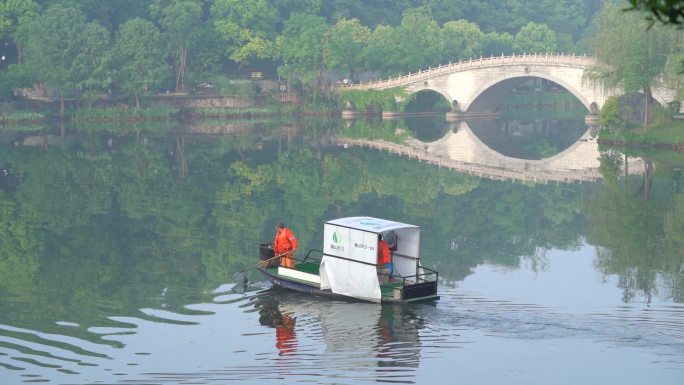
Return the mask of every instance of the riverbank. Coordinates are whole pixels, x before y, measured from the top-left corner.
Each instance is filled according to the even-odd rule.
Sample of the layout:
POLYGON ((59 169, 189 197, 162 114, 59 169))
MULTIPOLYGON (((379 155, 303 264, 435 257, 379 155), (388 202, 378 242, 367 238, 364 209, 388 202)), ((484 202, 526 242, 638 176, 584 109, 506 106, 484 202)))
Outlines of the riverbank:
POLYGON ((196 97, 183 96, 179 97, 165 95, 148 99, 141 109, 120 102, 85 107, 75 104, 62 115, 57 112, 53 103, 30 99, 25 100, 21 103, 0 103, 0 127, 12 129, 17 127, 52 122, 105 123, 134 123, 165 120, 223 119, 267 118, 302 115, 328 115, 340 112, 336 105, 324 105, 320 103, 309 105, 296 105, 286 100, 259 98, 251 96, 226 96, 196 97))
POLYGON ((674 120, 664 124, 652 126, 645 129, 642 127, 633 127, 626 129, 603 129, 599 131, 599 135, 598 142, 601 144, 632 148, 642 148, 665 149, 679 151, 684 151, 684 121, 680 120, 674 120))

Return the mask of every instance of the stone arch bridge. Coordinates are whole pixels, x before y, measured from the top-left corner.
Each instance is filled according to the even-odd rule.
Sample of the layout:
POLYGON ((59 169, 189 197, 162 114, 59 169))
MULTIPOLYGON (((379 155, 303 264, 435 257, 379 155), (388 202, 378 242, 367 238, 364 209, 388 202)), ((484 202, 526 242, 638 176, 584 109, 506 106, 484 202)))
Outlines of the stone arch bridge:
MULTIPOLYGON (((587 56, 544 54, 524 54, 518 55, 484 58, 461 61, 423 70, 398 77, 349 86, 353 89, 385 89, 395 87, 403 87, 411 93, 427 90, 436 92, 444 96, 451 103, 453 112, 467 112, 475 100, 487 90, 500 83, 507 84, 511 89, 519 83, 506 82, 512 79, 524 77, 536 77, 553 81, 567 90, 580 100, 588 110, 600 109, 608 97, 621 94, 619 90, 607 90, 593 84, 584 77, 585 71, 598 64, 596 59, 587 56)), ((653 96, 662 106, 676 99, 676 90, 659 82, 653 90, 653 96)))

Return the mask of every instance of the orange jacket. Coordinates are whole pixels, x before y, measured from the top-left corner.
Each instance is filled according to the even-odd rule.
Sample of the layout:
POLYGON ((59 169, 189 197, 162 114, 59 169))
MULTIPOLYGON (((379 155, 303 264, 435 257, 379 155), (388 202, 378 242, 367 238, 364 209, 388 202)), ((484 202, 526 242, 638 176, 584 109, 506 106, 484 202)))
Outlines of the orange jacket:
POLYGON ((379 241, 378 248, 378 259, 377 264, 381 266, 383 266, 391 262, 390 250, 388 245, 386 241, 384 239, 379 241))
POLYGON ((291 231, 287 228, 283 228, 283 230, 276 233, 274 244, 274 251, 276 255, 282 254, 289 251, 297 249, 297 240, 291 231))

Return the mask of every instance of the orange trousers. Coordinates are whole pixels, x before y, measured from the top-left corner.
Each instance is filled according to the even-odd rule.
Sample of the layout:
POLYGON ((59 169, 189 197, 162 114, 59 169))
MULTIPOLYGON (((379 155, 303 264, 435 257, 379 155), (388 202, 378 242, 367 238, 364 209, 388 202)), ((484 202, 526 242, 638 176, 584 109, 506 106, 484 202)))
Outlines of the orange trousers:
POLYGON ((295 269, 295 265, 294 252, 292 251, 288 252, 287 252, 280 257, 280 265, 284 267, 291 268, 295 269))

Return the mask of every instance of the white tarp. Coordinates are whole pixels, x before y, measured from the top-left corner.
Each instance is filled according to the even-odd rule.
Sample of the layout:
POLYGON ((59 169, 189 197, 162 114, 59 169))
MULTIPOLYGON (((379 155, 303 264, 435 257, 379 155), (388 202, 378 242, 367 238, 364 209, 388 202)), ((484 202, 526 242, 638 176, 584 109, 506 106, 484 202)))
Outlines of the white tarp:
POLYGON ((376 270, 378 237, 377 233, 330 223, 326 223, 324 227, 324 256, 322 260, 320 269, 321 283, 321 289, 329 289, 335 293, 374 302, 380 302, 381 294, 376 270))
POLYGON ((334 293, 373 302, 380 302, 381 295, 377 273, 375 266, 356 263, 328 256, 324 256, 322 260, 320 269, 321 285, 321 289, 329 289, 334 293))

